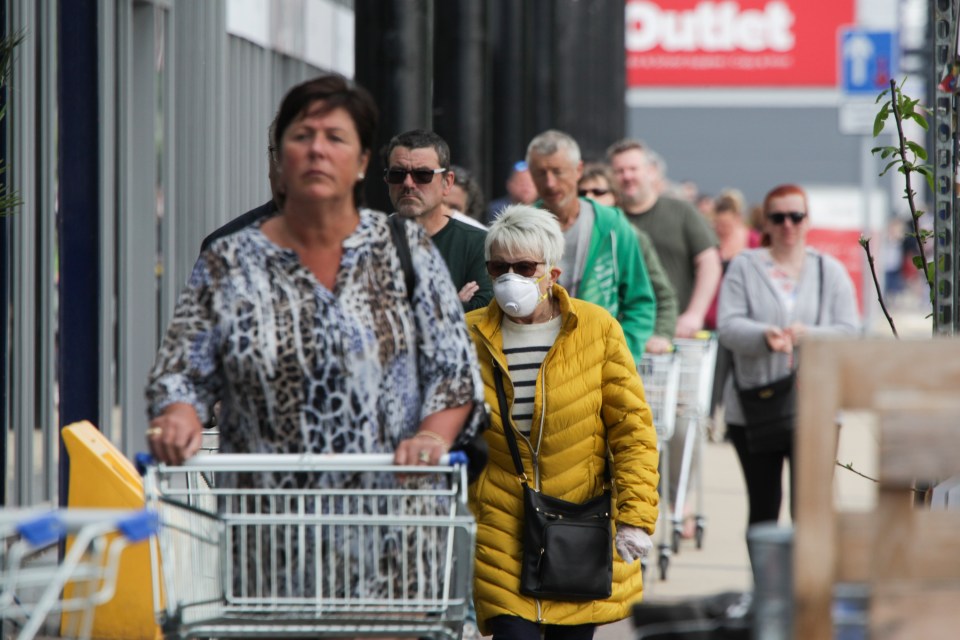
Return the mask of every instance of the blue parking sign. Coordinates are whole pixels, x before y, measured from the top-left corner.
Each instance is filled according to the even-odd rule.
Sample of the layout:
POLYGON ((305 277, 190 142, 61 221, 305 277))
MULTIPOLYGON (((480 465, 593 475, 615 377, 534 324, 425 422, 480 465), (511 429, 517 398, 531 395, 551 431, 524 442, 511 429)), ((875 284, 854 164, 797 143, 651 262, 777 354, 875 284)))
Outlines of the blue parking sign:
POLYGON ((885 89, 889 88, 889 82, 896 70, 897 41, 893 31, 872 31, 854 27, 847 27, 840 30, 838 58, 841 66, 840 80, 842 93, 849 95, 875 96, 885 89))

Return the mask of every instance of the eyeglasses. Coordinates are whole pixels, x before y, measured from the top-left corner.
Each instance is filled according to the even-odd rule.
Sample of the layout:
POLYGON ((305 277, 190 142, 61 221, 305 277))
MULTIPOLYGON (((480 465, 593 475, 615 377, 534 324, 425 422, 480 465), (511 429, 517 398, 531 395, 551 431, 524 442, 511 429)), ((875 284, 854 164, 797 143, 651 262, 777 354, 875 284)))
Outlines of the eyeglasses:
POLYGON ((388 168, 384 172, 384 179, 389 184, 399 185, 404 183, 407 175, 411 175, 415 183, 420 184, 429 184, 433 179, 435 175, 443 173, 448 170, 444 168, 430 169, 423 168, 415 169, 388 168))
POLYGON ((768 219, 775 225, 783 225, 788 217, 794 225, 799 225, 808 214, 801 212, 776 212, 767 214, 768 219))
POLYGON ((595 196, 597 197, 606 195, 611 192, 609 189, 593 188, 587 189, 581 189, 577 192, 580 197, 595 196))
POLYGON ((489 275, 495 279, 505 274, 512 269, 515 274, 525 277, 533 277, 536 272, 539 265, 544 264, 543 262, 527 261, 520 261, 512 263, 501 261, 487 261, 486 265, 489 275))

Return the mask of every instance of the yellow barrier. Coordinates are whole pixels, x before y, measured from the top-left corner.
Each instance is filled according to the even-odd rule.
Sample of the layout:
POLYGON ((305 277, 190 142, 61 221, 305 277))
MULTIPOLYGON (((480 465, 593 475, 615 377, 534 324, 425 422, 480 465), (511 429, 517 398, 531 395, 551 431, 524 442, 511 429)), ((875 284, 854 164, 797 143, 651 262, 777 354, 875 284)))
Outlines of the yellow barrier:
MULTIPOLYGON (((133 464, 98 430, 89 422, 83 421, 66 426, 61 433, 70 461, 68 507, 139 509, 145 507, 142 480, 133 464)), ((151 570, 148 544, 140 543, 123 550, 117 581, 116 594, 112 600, 96 608, 92 636, 99 639, 158 640, 163 638, 154 616, 151 570)), ((76 628, 75 614, 64 613, 61 623, 61 632, 66 638, 70 630, 76 628)), ((65 589, 65 597, 71 594, 73 585, 68 584, 65 589)))

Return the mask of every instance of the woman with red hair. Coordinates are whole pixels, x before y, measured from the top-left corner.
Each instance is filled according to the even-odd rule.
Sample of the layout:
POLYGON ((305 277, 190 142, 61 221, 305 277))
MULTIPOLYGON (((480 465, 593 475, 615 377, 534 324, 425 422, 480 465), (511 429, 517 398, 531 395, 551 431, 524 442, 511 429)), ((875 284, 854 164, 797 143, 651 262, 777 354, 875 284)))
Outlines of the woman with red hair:
POLYGON ((737 452, 744 474, 749 500, 749 525, 778 519, 782 498, 781 478, 784 461, 793 457, 792 436, 773 442, 746 418, 737 391, 762 386, 786 377, 797 367, 798 347, 808 336, 834 334, 857 334, 860 325, 853 283, 840 261, 806 246, 806 238, 810 223, 807 194, 799 186, 789 184, 776 187, 765 196, 763 230, 770 240, 769 246, 744 250, 732 260, 721 285, 717 322, 720 343, 733 354, 733 374, 727 381, 724 392, 725 414, 729 436, 737 452))

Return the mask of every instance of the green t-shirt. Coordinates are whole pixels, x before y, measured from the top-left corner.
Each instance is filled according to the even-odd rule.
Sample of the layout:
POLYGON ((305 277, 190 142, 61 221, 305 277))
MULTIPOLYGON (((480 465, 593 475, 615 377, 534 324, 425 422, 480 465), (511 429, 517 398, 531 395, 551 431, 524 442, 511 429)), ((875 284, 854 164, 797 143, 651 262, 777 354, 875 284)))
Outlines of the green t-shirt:
POLYGON ((662 196, 650 210, 641 214, 628 214, 627 217, 632 224, 649 235, 662 265, 670 279, 676 294, 678 311, 682 314, 687 309, 694 286, 695 276, 695 257, 703 251, 719 245, 715 234, 703 216, 688 202, 674 198, 662 196))
POLYGON ((487 306, 493 297, 492 285, 486 269, 484 251, 486 231, 451 218, 445 226, 431 238, 446 263, 457 292, 468 282, 475 281, 480 287, 472 299, 463 305, 465 312, 487 306))

